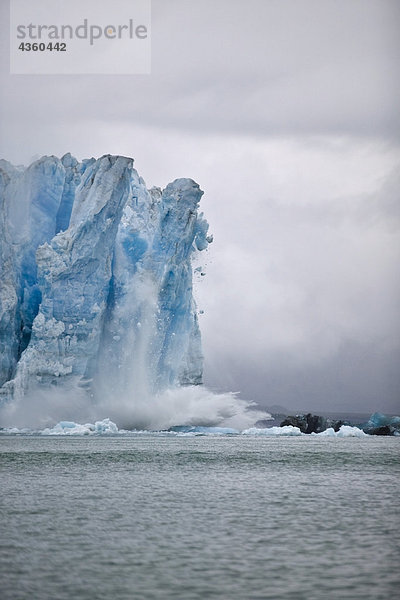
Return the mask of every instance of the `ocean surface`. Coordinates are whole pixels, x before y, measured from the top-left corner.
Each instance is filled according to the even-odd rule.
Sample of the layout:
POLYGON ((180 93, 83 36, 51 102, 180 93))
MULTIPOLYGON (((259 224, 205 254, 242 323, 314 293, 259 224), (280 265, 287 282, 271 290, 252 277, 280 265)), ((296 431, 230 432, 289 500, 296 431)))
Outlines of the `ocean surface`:
POLYGON ((0 550, 0 596, 1 600, 148 600, 159 599, 294 600, 357 599, 386 600, 398 597, 400 581, 399 474, 400 437, 343 438, 310 436, 290 437, 222 435, 191 436, 140 434, 135 435, 63 436, 0 436, 1 501, 0 550))

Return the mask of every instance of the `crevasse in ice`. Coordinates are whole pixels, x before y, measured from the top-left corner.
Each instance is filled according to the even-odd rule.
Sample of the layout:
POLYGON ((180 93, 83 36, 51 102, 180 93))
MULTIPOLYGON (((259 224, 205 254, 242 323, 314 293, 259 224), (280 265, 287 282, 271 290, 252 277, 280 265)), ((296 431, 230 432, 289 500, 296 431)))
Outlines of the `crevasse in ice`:
POLYGON ((196 183, 189 179, 177 179, 162 191, 158 187, 148 190, 134 168, 132 158, 109 155, 79 162, 67 153, 63 158, 43 157, 25 169, 0 160, 0 242, 1 264, 0 313, 0 383, 3 401, 26 394, 34 388, 80 386, 90 397, 115 391, 116 386, 133 387, 153 394, 174 385, 199 384, 202 380, 202 353, 196 306, 193 298, 191 258, 194 252, 206 249, 210 240, 207 221, 197 211, 202 192, 196 183))

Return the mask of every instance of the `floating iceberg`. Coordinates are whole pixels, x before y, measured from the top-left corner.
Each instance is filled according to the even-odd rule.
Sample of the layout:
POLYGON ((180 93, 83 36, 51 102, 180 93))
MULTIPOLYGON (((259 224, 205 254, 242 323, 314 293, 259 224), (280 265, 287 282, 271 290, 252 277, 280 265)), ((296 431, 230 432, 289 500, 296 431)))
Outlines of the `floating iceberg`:
POLYGON ((53 428, 46 428, 39 433, 42 435, 79 435, 102 434, 117 434, 119 431, 117 425, 107 418, 101 421, 97 421, 93 424, 89 423, 83 425, 78 423, 66 421, 59 422, 53 428))
POLYGON ((244 435, 267 436, 299 436, 303 435, 299 428, 289 425, 281 427, 274 426, 269 428, 257 428, 253 427, 245 430, 241 433, 244 435))
POLYGON ((336 431, 331 427, 322 432, 318 433, 314 433, 310 434, 324 437, 356 437, 360 438, 363 437, 367 437, 367 435, 364 431, 357 427, 353 426, 342 425, 338 431, 336 431))
POLYGON ((400 434, 400 416, 387 416, 380 413, 376 412, 371 415, 368 422, 362 425, 363 430, 368 434, 384 436, 390 435, 399 436, 400 434))
POLYGON ((338 431, 335 431, 334 428, 329 428, 319 433, 304 434, 297 426, 286 425, 285 426, 260 429, 254 427, 243 431, 242 434, 246 435, 265 436, 309 436, 307 435, 326 437, 367 437, 367 434, 359 428, 345 425, 342 425, 338 431))

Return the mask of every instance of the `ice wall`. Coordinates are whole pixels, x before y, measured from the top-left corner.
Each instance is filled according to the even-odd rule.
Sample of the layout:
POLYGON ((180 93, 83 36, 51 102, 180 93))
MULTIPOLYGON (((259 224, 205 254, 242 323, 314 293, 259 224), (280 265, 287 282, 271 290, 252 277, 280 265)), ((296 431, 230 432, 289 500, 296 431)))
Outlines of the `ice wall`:
POLYGON ((129 158, 108 155, 80 163, 68 154, 62 158, 44 157, 26 169, 14 167, 5 161, 0 162, 0 224, 1 278, 0 301, 0 382, 3 401, 22 396, 37 388, 56 389, 79 385, 94 401, 102 395, 136 390, 154 393, 172 386, 202 383, 202 354, 196 307, 193 297, 191 259, 194 252, 204 250, 210 241, 207 223, 197 211, 202 192, 191 179, 177 179, 162 191, 156 187, 148 191, 129 158))

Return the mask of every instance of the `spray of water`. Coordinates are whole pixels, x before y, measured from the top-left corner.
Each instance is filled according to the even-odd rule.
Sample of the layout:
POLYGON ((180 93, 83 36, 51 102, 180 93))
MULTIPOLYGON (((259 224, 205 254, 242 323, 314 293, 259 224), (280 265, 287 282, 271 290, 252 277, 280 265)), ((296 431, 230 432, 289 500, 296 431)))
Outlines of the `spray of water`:
POLYGON ((91 402, 87 392, 75 385, 69 388, 37 389, 15 401, 0 408, 0 422, 3 427, 11 427, 37 429, 54 426, 58 421, 93 422, 108 417, 117 424, 119 428, 130 429, 164 430, 177 425, 190 425, 229 427, 240 430, 250 427, 258 420, 267 417, 266 413, 255 409, 251 403, 239 398, 237 393, 215 393, 203 386, 188 386, 171 388, 154 395, 126 395, 116 392, 114 396, 105 397, 95 403, 91 402))

